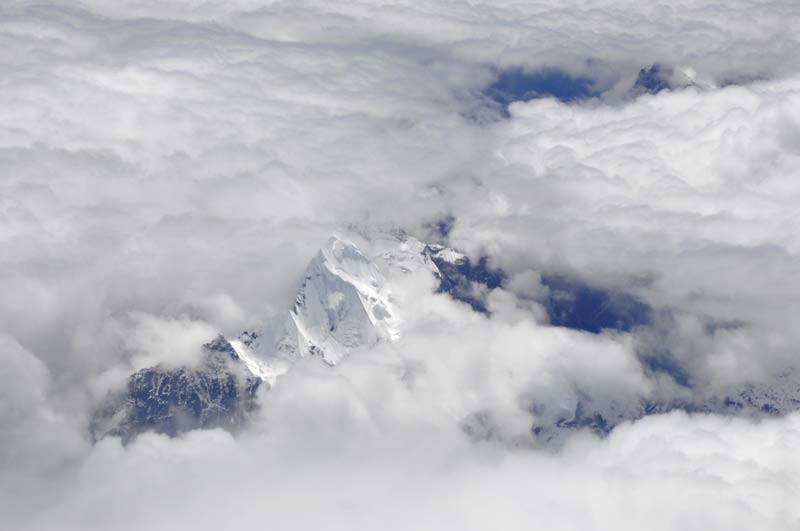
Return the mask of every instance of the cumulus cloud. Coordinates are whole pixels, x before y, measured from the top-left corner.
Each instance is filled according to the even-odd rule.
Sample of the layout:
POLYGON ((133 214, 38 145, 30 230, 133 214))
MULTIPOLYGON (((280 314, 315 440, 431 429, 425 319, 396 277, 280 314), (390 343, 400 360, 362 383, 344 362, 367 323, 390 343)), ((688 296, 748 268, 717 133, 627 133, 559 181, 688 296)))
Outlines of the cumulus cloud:
POLYGON ((800 141, 799 5, 792 1, 591 2, 315 2, 183 0, 14 0, 0 11, 0 503, 5 524, 15 529, 199 529, 263 524, 284 529, 353 528, 744 529, 789 529, 800 524, 792 499, 800 488, 798 415, 760 421, 671 413, 620 425, 605 440, 580 433, 556 453, 531 447, 531 426, 587 402, 611 417, 627 418, 650 400, 720 393, 731 386, 767 383, 799 369, 794 308, 799 307, 797 214, 800 141), (258 396, 262 409, 248 430, 234 437, 220 430, 193 432, 176 439, 147 434, 125 448, 113 437, 91 445, 87 427, 93 408, 134 370, 160 363, 183 366, 197 361, 200 346, 219 332, 231 336, 291 307, 305 265, 332 232, 353 230, 365 234, 377 227, 399 228, 424 240, 439 239, 506 272, 504 287, 485 292, 489 316, 436 293, 434 278, 392 278, 403 315, 403 339, 360 351, 334 369, 308 360, 258 396), (546 306, 548 273, 634 296, 652 309, 653 322, 631 331, 594 334, 549 326, 546 306), (486 88, 507 69, 552 70, 591 80, 597 97, 566 104, 551 98, 512 103, 504 119, 487 99, 486 88), (632 92, 640 69, 661 64, 686 87, 651 95, 632 92), (665 351, 693 385, 691 391, 649 371, 641 359, 665 351), (451 220, 447 237, 430 229, 443 219, 451 220))
POLYGON ((702 379, 733 382, 740 378, 767 377, 796 366, 796 337, 789 308, 796 305, 795 272, 796 235, 791 230, 797 199, 794 183, 798 156, 783 146, 786 123, 792 123, 798 93, 796 82, 787 82, 728 88, 710 93, 693 89, 653 97, 647 96, 624 106, 570 107, 551 100, 514 105, 514 119, 499 129, 502 139, 485 178, 484 200, 479 208, 457 201, 453 209, 457 219, 451 238, 466 248, 487 248, 503 267, 513 270, 530 267, 531 263, 556 271, 569 270, 602 284, 633 290, 657 308, 670 309, 673 349, 702 379), (709 333, 708 323, 739 323, 709 333))
POLYGON ((214 529, 221 526, 268 525, 286 529, 330 528, 443 529, 528 529, 532 523, 555 529, 719 529, 789 529, 797 524, 799 516, 792 495, 798 490, 796 447, 798 417, 758 424, 710 417, 690 418, 681 413, 651 418, 619 429, 604 441, 589 439, 577 441, 558 456, 524 452, 499 452, 496 448, 467 446, 455 433, 424 430, 411 437, 408 430, 401 431, 398 439, 371 439, 364 429, 355 430, 358 417, 341 385, 306 391, 324 399, 313 404, 330 403, 332 388, 356 425, 342 424, 342 417, 319 416, 320 408, 308 409, 311 419, 274 425, 271 433, 234 439, 223 431, 194 432, 179 441, 148 434, 124 450, 116 439, 103 440, 75 473, 72 488, 55 503, 42 509, 33 520, 37 529, 77 529, 113 527, 121 529, 176 528, 214 529), (308 427, 315 422, 328 422, 328 428, 341 434, 344 425, 348 436, 338 440, 297 438, 301 434, 319 437, 321 426, 308 427))

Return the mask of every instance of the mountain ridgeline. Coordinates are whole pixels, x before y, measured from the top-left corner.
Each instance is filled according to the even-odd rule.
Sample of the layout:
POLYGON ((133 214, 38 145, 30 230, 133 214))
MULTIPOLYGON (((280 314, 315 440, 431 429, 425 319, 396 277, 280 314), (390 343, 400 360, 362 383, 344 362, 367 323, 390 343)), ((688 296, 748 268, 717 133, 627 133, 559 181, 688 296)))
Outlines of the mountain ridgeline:
MULTIPOLYGON (((193 429, 221 428, 237 433, 258 409, 259 398, 302 358, 317 358, 329 367, 345 361, 354 350, 381 343, 401 340, 403 320, 386 274, 395 271, 433 276, 438 282, 437 291, 465 304, 479 314, 492 317, 487 297, 493 289, 503 289, 508 276, 483 256, 474 262, 451 247, 424 243, 403 235, 383 242, 383 252, 370 258, 350 241, 332 237, 307 266, 292 308, 255 329, 245 331, 235 338, 218 337, 202 347, 201 360, 192 366, 172 367, 162 365, 141 369, 130 376, 125 388, 107 398, 94 414, 90 427, 94 440, 116 435, 126 443, 145 431, 175 436, 193 429)), ((531 403, 531 442, 556 446, 576 430, 587 429, 604 436, 621 422, 676 409, 737 415, 778 415, 800 408, 800 386, 791 374, 771 386, 742 386, 711 398, 654 401, 598 403, 579 389, 568 390, 552 404, 531 403)), ((629 333, 652 326, 654 310, 631 294, 590 285, 566 276, 541 274, 543 298, 538 301, 547 312, 551 326, 559 326, 590 334, 629 333)), ((645 371, 670 379, 689 396, 698 396, 684 372, 669 356, 642 352, 640 361, 645 371)), ((478 439, 493 437, 491 412, 478 410, 460 422, 465 434, 478 439)))

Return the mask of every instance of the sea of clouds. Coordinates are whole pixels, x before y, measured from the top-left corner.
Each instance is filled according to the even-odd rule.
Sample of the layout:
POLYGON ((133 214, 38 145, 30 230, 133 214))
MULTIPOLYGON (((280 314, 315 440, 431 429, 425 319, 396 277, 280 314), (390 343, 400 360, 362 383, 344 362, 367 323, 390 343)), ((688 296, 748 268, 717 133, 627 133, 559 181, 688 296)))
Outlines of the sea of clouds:
POLYGON ((171 0, 5 0, 0 10, 0 528, 18 530, 193 529, 608 529, 800 529, 800 414, 761 420, 674 412, 620 425, 606 439, 579 432, 557 450, 530 447, 531 403, 560 401, 568 388, 623 408, 674 389, 646 372, 637 354, 647 346, 668 351, 702 393, 772 380, 800 369, 800 38, 800 4, 793 0, 643 2, 620 0, 554 2, 171 0), (260 398, 261 411, 249 429, 235 436, 216 429, 173 439, 148 433, 124 448, 115 437, 92 444, 87 427, 92 410, 133 371, 158 363, 190 364, 198 360, 199 346, 219 332, 232 336, 291 306, 305 265, 330 234, 352 227, 398 227, 424 240, 444 217, 454 219, 448 242, 475 258, 483 255, 508 274, 508 282, 489 296, 490 318, 434 292, 434 279, 400 286, 407 324, 402 341, 357 353, 334 369, 303 362, 260 398), (593 334, 551 327, 536 297, 541 273, 569 275, 598 286, 633 293, 654 310, 653 324, 641 332, 593 334), (507 118, 485 94, 499 70, 552 68, 594 80, 599 97, 567 104, 548 97, 510 105, 507 118), (655 63, 675 69, 690 85, 652 95, 631 92, 639 70, 655 63), (490 412, 492 437, 468 438, 462 428, 465 417, 490 412))

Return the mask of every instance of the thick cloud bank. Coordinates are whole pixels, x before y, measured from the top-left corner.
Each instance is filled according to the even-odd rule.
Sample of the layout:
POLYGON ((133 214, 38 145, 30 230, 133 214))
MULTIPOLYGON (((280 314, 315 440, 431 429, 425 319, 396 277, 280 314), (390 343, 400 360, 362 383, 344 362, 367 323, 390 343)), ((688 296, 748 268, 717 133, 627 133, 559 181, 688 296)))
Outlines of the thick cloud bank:
POLYGON ((8 529, 211 529, 258 526, 286 529, 794 529, 800 527, 800 416, 753 417, 674 412, 620 424, 605 439, 579 430, 556 450, 536 447, 532 425, 586 400, 623 418, 638 418, 651 401, 719 399, 732 389, 780 384, 797 395, 800 293, 798 219, 800 191, 800 4, 787 0, 648 2, 338 2, 242 0, 11 0, 0 9, 0 515, 8 529), (504 273, 502 287, 480 294, 485 314, 438 292, 433 277, 393 278, 404 325, 402 339, 358 351, 334 368, 306 358, 272 388, 259 391, 260 411, 248 429, 234 436, 221 430, 193 431, 178 439, 147 433, 125 447, 113 436, 93 445, 88 428, 93 410, 134 371, 155 365, 191 366, 212 337, 250 329, 291 306, 306 264, 331 233, 350 233, 370 253, 376 234, 399 233, 448 244, 504 273), (556 282, 640 304, 648 316, 618 330, 571 330, 548 314, 556 282), (567 97, 564 80, 580 80, 579 97, 567 97))

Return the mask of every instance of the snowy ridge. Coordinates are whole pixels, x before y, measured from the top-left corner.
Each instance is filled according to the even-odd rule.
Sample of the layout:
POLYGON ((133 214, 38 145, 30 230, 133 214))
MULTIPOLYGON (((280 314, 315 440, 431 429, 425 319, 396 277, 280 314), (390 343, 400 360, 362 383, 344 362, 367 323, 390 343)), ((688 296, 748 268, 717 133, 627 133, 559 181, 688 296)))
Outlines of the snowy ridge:
POLYGON ((353 349, 373 344, 381 340, 396 341, 399 337, 399 320, 390 289, 377 265, 360 251, 352 242, 333 236, 310 263, 305 272, 303 283, 297 294, 294 306, 287 314, 276 317, 257 330, 239 335, 237 352, 256 375, 266 379, 273 379, 287 370, 297 359, 318 354, 326 364, 335 365, 353 349))
POLYGON ((378 246, 383 248, 376 258, 387 270, 395 270, 403 274, 413 274, 424 272, 437 276, 441 273, 431 258, 430 253, 431 246, 411 237, 405 237, 401 240, 381 240, 377 242, 378 246))
POLYGON ((458 264, 464 262, 467 258, 465 255, 453 249, 439 245, 428 245, 428 248, 431 255, 445 262, 452 264, 458 264))

